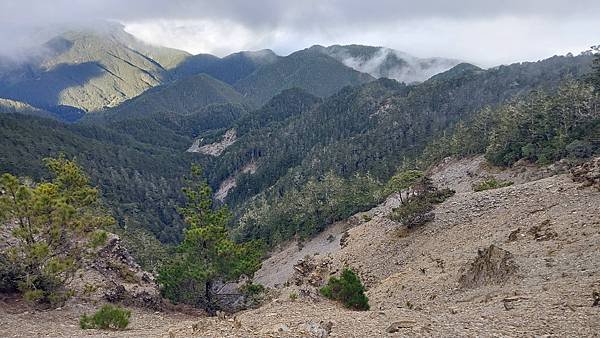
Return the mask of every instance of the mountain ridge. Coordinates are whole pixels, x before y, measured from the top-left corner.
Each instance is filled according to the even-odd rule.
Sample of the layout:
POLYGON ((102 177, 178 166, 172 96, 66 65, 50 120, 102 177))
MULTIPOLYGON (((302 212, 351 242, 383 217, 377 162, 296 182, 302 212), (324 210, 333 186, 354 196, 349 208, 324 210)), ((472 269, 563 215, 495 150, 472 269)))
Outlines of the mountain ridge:
POLYGON ((352 86, 375 80, 365 72, 371 71, 376 77, 393 77, 389 70, 406 62, 396 57, 389 58, 393 64, 390 69, 377 71, 345 62, 340 53, 356 48, 367 50, 372 54, 385 49, 381 47, 360 46, 356 45, 323 47, 315 46, 284 56, 279 56, 269 49, 236 52, 221 58, 208 54, 192 55, 183 51, 146 44, 125 31, 123 25, 111 23, 99 25, 97 29, 75 30, 67 31, 47 41, 41 48, 44 52, 36 54, 23 63, 16 63, 0 60, 0 97, 23 102, 40 109, 50 111, 59 118, 73 121, 86 114, 114 108, 152 88, 203 73, 231 85, 256 107, 260 106, 283 90, 298 87, 320 97, 332 95, 346 85, 352 86))
POLYGON ((407 53, 385 47, 379 47, 351 44, 353 45, 333 45, 326 47, 315 45, 310 48, 335 58, 344 64, 358 71, 367 73, 376 78, 390 78, 407 84, 424 81, 435 75, 448 70, 462 62, 458 60, 438 57, 420 58, 415 57, 407 53))

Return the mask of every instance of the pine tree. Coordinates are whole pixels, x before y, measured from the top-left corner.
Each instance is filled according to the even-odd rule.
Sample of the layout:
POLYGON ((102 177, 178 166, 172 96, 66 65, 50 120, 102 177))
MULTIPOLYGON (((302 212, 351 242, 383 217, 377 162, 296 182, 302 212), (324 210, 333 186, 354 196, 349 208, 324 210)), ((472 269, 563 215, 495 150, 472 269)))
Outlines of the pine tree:
POLYGON ((65 286, 80 266, 87 247, 100 244, 105 235, 101 229, 113 223, 113 219, 102 209, 97 189, 90 186, 88 177, 76 163, 63 157, 51 158, 45 160, 47 166, 54 177, 52 181, 36 183, 7 174, 2 175, 0 179, 0 221, 10 227, 16 243, 7 250, 6 256, 12 264, 19 267, 13 281, 15 286, 30 300, 57 305, 64 301, 71 293, 65 286))
POLYGON ((231 240, 226 227, 230 214, 226 207, 214 208, 212 200, 212 190, 202 178, 202 170, 196 166, 192 166, 191 172, 192 176, 187 182, 187 187, 183 189, 187 199, 186 205, 178 209, 188 227, 184 232, 184 238, 177 248, 176 254, 160 267, 158 278, 164 296, 175 303, 184 303, 204 308, 212 314, 216 309, 212 292, 212 287, 215 281, 233 281, 244 275, 250 276, 260 268, 260 259, 262 255, 262 248, 259 242, 251 242, 239 244, 231 240))

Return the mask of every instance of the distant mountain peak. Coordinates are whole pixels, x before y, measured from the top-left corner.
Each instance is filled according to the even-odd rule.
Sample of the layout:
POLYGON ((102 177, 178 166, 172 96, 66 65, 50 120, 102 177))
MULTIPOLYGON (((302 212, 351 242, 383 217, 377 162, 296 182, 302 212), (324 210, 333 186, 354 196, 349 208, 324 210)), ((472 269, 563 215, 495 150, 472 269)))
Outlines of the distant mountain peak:
POLYGON ((168 74, 168 70, 175 67, 190 56, 187 52, 148 45, 123 30, 121 24, 98 25, 98 29, 87 29, 67 31, 47 41, 41 48, 44 52, 31 58, 25 64, 0 66, 0 96, 27 103, 54 112, 66 109, 77 109, 83 112, 98 111, 108 107, 115 106, 128 99, 136 96, 148 89, 162 83, 168 74))
POLYGON ((270 49, 264 49, 260 50, 252 51, 247 51, 239 52, 249 58, 258 63, 271 63, 276 61, 279 56, 274 52, 270 49))
POLYGON ((309 49, 320 52, 333 57, 347 66, 364 73, 367 73, 376 78, 386 77, 407 83, 422 82, 435 75, 447 70, 462 62, 458 60, 437 57, 429 58, 418 58, 407 53, 384 47, 380 47, 357 45, 334 45, 327 47, 316 45, 309 49))

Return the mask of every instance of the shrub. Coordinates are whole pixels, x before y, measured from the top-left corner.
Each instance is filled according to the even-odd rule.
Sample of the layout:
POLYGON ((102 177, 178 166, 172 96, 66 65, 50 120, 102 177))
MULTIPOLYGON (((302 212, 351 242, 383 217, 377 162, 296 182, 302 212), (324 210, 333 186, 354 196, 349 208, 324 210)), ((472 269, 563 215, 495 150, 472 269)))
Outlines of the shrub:
POLYGON ((433 220, 434 216, 431 212, 434 207, 432 203, 426 199, 422 198, 416 198, 407 201, 393 211, 389 218, 405 225, 406 227, 411 228, 424 224, 429 221, 433 220))
POLYGON ((80 317, 80 327, 83 329, 98 329, 107 330, 105 329, 123 330, 128 326, 131 313, 130 311, 122 308, 107 304, 98 310, 92 317, 85 314, 80 317))
POLYGON ((255 296, 260 294, 264 292, 265 291, 265 287, 263 285, 255 283, 249 283, 244 286, 243 285, 242 291, 248 296, 255 296))
POLYGON ((289 299, 292 301, 296 301, 298 298, 298 294, 294 292, 293 292, 289 294, 289 299))
POLYGON ((13 264, 5 254, 0 253, 0 293, 12 293, 18 291, 18 284, 19 276, 23 275, 24 273, 22 266, 20 265, 13 264))
POLYGON ((365 289, 357 275, 352 270, 345 268, 340 277, 341 278, 331 277, 326 286, 320 289, 322 295, 330 299, 340 301, 348 308, 359 310, 369 310, 368 298, 364 293, 365 289))
POLYGON ((106 244, 108 237, 108 232, 107 232, 103 230, 98 230, 94 232, 93 232, 90 238, 90 242, 89 245, 93 248, 97 248, 101 246, 106 244))
POLYGON ((590 157, 593 153, 593 149, 592 145, 588 142, 579 140, 575 140, 566 146, 566 151, 569 157, 574 158, 586 158, 590 157))
POLYGON ((440 204, 456 192, 447 188, 439 190, 429 184, 431 183, 426 181, 426 187, 422 188, 423 193, 413 196, 400 205, 397 209, 396 207, 389 216, 390 219, 401 223, 410 229, 424 224, 433 220, 435 216, 432 211, 434 208, 434 204, 440 204))
POLYGON ((510 181, 506 181, 496 180, 496 179, 492 177, 481 182, 475 184, 474 183, 472 187, 475 192, 477 192, 505 187, 510 186, 514 183, 510 181))

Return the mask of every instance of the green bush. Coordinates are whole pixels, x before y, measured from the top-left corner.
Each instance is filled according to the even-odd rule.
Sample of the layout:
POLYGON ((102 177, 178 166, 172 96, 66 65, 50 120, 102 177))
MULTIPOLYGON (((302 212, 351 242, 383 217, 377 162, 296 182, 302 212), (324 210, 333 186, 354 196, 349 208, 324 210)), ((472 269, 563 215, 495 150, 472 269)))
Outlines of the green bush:
POLYGON ((130 311, 122 308, 107 304, 105 305, 92 316, 89 316, 85 314, 80 317, 80 327, 83 329, 98 329, 107 330, 105 329, 123 330, 128 326, 131 313, 130 311))
POLYGON ((478 192, 487 190, 496 189, 504 187, 510 186, 514 183, 512 181, 508 181, 496 180, 496 179, 492 177, 481 182, 475 184, 474 183, 472 187, 475 192, 478 192))
POLYGON ((326 286, 320 289, 322 295, 330 299, 340 301, 348 308, 359 310, 369 310, 368 298, 364 293, 365 290, 358 276, 351 270, 346 268, 344 269, 340 278, 331 277, 326 286))
POLYGON ((435 216, 433 212, 434 204, 440 204, 456 192, 447 188, 439 190, 432 186, 430 182, 426 180, 425 184, 425 188, 422 188, 423 192, 419 195, 413 196, 406 200, 397 208, 396 207, 388 217, 392 220, 401 223, 410 229, 424 224, 433 220, 435 216))
POLYGON ((389 217, 390 219, 403 224, 409 228, 413 228, 420 225, 424 224, 429 221, 433 220, 434 216, 431 212, 434 208, 433 204, 426 199, 422 198, 416 198, 407 201, 397 208, 393 210, 389 217))
POLYGON ((593 148, 591 144, 586 141, 576 140, 566 145, 566 151, 569 157, 574 158, 587 158, 593 155, 593 148))
POLYGON ((242 288, 242 291, 248 296, 255 296, 260 294, 264 292, 265 291, 265 287, 263 285, 255 283, 249 283, 242 288))
POLYGON ((12 293, 18 291, 18 286, 19 276, 24 274, 24 269, 21 265, 13 264, 9 259, 4 253, 0 253, 0 293, 12 293))

